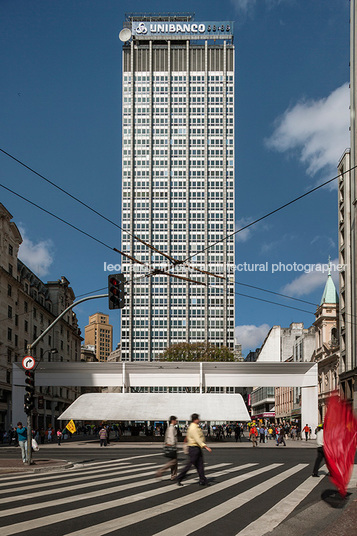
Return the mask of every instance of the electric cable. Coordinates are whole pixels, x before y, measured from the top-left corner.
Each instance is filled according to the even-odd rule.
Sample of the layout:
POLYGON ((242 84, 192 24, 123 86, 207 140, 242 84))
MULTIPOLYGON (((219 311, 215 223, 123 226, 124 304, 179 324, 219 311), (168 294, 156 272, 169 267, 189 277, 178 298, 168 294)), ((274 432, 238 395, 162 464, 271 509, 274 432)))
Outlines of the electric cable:
MULTIPOLYGON (((340 177, 340 174, 314 188, 285 204, 257 219, 231 234, 211 244, 202 250, 193 254, 183 261, 175 261, 179 264, 182 264, 197 255, 203 252, 217 244, 246 229, 303 198, 321 188, 340 177)), ((107 221, 114 225, 134 238, 142 242, 142 240, 136 237, 108 218, 74 196, 19 160, 9 153, 0 148, 0 151, 11 158, 15 161, 47 182, 107 221)), ((122 254, 119 250, 110 246, 99 239, 56 215, 17 193, 4 185, 0 184, 1 187, 25 201, 29 203, 88 237, 110 249, 122 254)), ((265 292, 273 294, 312 305, 317 305, 303 300, 251 285, 235 282, 236 284, 253 288, 265 292)), ((356 168, 356 165, 348 170, 345 170, 342 175, 356 168)), ((251 296, 240 294, 243 296, 250 297, 254 299, 260 299, 251 296)), ((272 302, 278 305, 284 306, 285 305, 272 302)), ((147 244, 145 244, 153 248, 155 247, 147 244)), ((162 253, 161 252, 155 248, 158 253, 162 253)), ((174 276, 176 274, 166 274, 174 276)), ((268 301, 262 299, 260 301, 268 301)))
POLYGON ((317 307, 317 304, 304 300, 296 298, 291 296, 276 292, 252 285, 246 284, 236 281, 235 280, 235 284, 238 285, 247 287, 255 289, 264 292, 272 294, 303 303, 317 307))
MULTIPOLYGON (((184 260, 180 261, 167 255, 156 248, 123 228, 83 201, 41 174, 20 160, 0 147, 1 152, 19 164, 47 182, 82 205, 130 236, 156 251, 167 258, 176 265, 181 265, 196 256, 203 253, 207 250, 261 221, 307 196, 337 179, 341 176, 351 171, 357 167, 357 165, 352 167, 338 175, 328 180, 323 183, 275 209, 223 238, 209 245, 205 248, 192 254, 184 260)), ((109 248, 115 250, 115 248, 109 248)), ((126 256, 130 258, 127 254, 126 256)))
POLYGON ((19 194, 13 190, 2 184, 0 184, 0 188, 1 187, 9 192, 25 201, 51 216, 86 236, 94 240, 109 249, 115 251, 115 249, 104 242, 83 230, 65 220, 30 200, 19 194))
POLYGON ((186 262, 194 257, 203 253, 209 249, 220 243, 225 241, 234 236, 240 232, 247 229, 265 219, 289 206, 320 189, 325 186, 337 179, 341 176, 357 168, 357 165, 344 171, 340 174, 330 179, 310 190, 286 203, 280 206, 266 214, 260 217, 223 238, 211 244, 199 251, 197 251, 185 259, 182 263, 186 262))

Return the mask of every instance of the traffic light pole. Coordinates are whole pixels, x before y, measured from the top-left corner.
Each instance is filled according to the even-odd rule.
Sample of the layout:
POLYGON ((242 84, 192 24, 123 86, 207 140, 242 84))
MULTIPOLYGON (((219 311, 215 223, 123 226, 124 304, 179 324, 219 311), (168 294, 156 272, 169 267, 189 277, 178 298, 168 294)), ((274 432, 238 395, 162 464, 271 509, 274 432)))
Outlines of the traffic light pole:
MULTIPOLYGON (((55 319, 37 339, 33 342, 27 346, 28 354, 30 356, 32 351, 36 346, 45 336, 63 317, 66 313, 72 309, 77 305, 83 302, 94 299, 104 298, 108 297, 108 294, 104 294, 100 295, 96 295, 83 298, 75 302, 69 306, 59 315, 55 319)), ((32 463, 32 410, 30 410, 27 415, 27 465, 31 465, 32 463)))

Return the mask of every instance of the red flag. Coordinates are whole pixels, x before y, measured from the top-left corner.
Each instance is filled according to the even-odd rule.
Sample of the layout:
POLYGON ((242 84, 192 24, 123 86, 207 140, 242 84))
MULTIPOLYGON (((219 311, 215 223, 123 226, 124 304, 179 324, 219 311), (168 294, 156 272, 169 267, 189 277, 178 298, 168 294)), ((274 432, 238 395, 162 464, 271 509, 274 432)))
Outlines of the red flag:
POLYGON ((324 426, 324 452, 327 465, 330 473, 330 477, 332 481, 336 486, 340 494, 345 497, 347 493, 347 488, 351 475, 353 467, 357 444, 357 420, 352 411, 351 407, 346 401, 341 399, 337 394, 330 398, 328 405, 324 426))

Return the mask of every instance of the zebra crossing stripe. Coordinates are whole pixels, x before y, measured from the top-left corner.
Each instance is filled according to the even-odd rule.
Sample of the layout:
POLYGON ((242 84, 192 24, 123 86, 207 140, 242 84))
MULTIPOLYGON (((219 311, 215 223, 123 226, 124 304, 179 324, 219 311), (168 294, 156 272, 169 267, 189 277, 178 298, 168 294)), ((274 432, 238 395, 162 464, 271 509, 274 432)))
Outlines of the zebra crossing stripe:
MULTIPOLYGON (((147 484, 157 482, 156 478, 151 479, 138 482, 139 483, 131 483, 108 488, 103 490, 90 492, 85 495, 76 495, 70 498, 68 502, 80 501, 84 498, 94 497, 111 494, 112 493, 147 485, 147 484)), ((51 495, 57 495, 61 493, 74 491, 78 489, 82 489, 83 484, 78 484, 74 486, 68 486, 64 488, 58 488, 50 490, 39 491, 35 493, 19 495, 0 500, 0 504, 4 504, 27 499, 36 499, 39 497, 51 495)), ((28 511, 35 510, 66 503, 68 498, 67 496, 62 499, 57 499, 53 505, 51 500, 46 503, 39 503, 39 505, 23 506, 21 509, 13 508, 9 510, 4 510, 0 512, 0 517, 3 517, 12 514, 23 512, 28 509, 28 511)), ((128 472, 139 472, 140 477, 153 475, 153 471, 142 473, 140 468, 136 467, 135 469, 132 469, 128 472)), ((217 469, 232 464, 226 463, 221 463, 216 465, 212 465, 210 469, 217 469)), ((112 484, 114 479, 106 479, 104 480, 100 480, 100 484, 112 484)), ((135 477, 135 475, 121 477, 121 481, 129 480, 135 477)), ((223 471, 221 472, 215 476, 220 476, 227 473, 227 471, 223 471)), ((98 482, 94 483, 97 487, 98 482)), ((251 466, 255 464, 247 464, 251 466)))
MULTIPOLYGON (((308 464, 299 464, 267 480, 232 498, 217 506, 205 511, 205 512, 167 529, 156 534, 153 536, 177 536, 177 534, 184 534, 186 536, 208 525, 229 514, 233 511, 241 507, 245 504, 293 475, 308 466, 308 464)), ((164 513, 165 510, 161 510, 159 513, 164 513)), ((137 520, 132 523, 138 523, 139 519, 137 520)), ((101 531, 97 535, 103 534, 101 531)))
MULTIPOLYGON (((72 496, 67 496, 61 499, 57 499, 37 504, 33 504, 4 510, 0 512, 0 517, 15 515, 29 511, 30 512, 41 509, 41 510, 52 507, 75 502, 104 496, 105 495, 109 495, 120 492, 158 482, 156 478, 152 478, 147 480, 109 488, 98 490, 84 494, 72 496)), ((246 465, 232 469, 224 470, 219 472, 213 473, 213 476, 218 477, 231 473, 233 471, 238 471, 247 468, 246 465)), ((158 495, 162 493, 167 493, 167 488, 162 488, 158 490, 154 490, 154 496, 158 495)), ((135 496, 132 496, 128 499, 130 503, 135 502, 135 496)), ((221 467, 222 465, 226 466, 230 464, 219 464, 216 466, 211 466, 211 468, 221 467)), ((57 495, 57 490, 52 493, 57 495)), ((23 498, 29 498, 26 494, 23 498)), ((250 466, 257 464, 246 464, 250 466)))
MULTIPOLYGON (((25 489, 38 488, 39 485, 45 486, 51 484, 53 480, 63 482, 72 480, 76 477, 85 479, 86 478, 93 474, 93 469, 88 469, 85 471, 70 471, 55 473, 43 478, 39 477, 37 480, 36 477, 26 481, 12 482, 8 483, 6 489, 0 489, 0 497, 7 494, 10 486, 12 491, 21 491, 25 489)), ((134 467, 131 465, 125 464, 120 466, 114 465, 100 470, 95 474, 102 474, 100 473, 108 474, 109 471, 123 471, 134 467)), ((141 465, 144 467, 156 464, 152 463, 147 463, 141 465)))
MULTIPOLYGON (((56 484, 56 488, 48 490, 44 490, 29 494, 27 490, 34 488, 38 489, 38 485, 25 487, 20 488, 27 491, 23 495, 19 495, 2 498, 0 500, 0 504, 5 504, 10 502, 32 498, 36 498, 53 494, 58 494, 74 490, 83 489, 83 481, 97 477, 97 474, 93 474, 83 478, 76 478, 71 482, 76 482, 80 481, 80 483, 75 485, 70 485, 63 487, 58 487, 61 483, 59 480, 56 484)), ((154 468, 157 464, 147 464, 154 467, 145 467, 150 470, 146 472, 142 472, 141 466, 118 472, 110 472, 111 476, 119 476, 122 481, 134 478, 136 475, 130 473, 138 473, 142 476, 152 476, 154 468)), ((113 478, 107 478, 99 482, 103 484, 113 483, 113 478)), ((98 487, 98 479, 92 485, 98 487)), ((0 512, 0 517, 3 517, 3 512, 0 512)), ((106 475, 109 474, 107 470, 106 475)), ((88 483, 87 486, 92 484, 88 483)))
MULTIPOLYGON (((157 454, 148 454, 118 459, 119 460, 114 459, 101 462, 89 463, 74 469, 75 470, 67 470, 71 474, 88 470, 92 467, 97 466, 103 466, 103 468, 109 465, 117 466, 128 465, 124 462, 142 458, 157 456, 162 456, 161 452, 157 454)), ((58 479, 58 475, 55 477, 53 472, 51 472, 51 475, 41 475, 30 473, 31 474, 22 473, 21 475, 5 476, 1 478, 0 488, 4 487, 8 488, 8 482, 13 482, 17 480, 21 482, 21 483, 25 480, 33 480, 37 482, 44 479, 49 480, 58 479)), ((63 474, 63 469, 59 468, 57 473, 63 474)))
MULTIPOLYGON (((219 492, 248 479, 255 477, 281 466, 280 462, 265 467, 261 467, 251 472, 237 476, 208 488, 202 488, 191 494, 151 508, 142 510, 129 515, 118 517, 106 522, 95 525, 68 534, 65 536, 101 536, 108 533, 148 519, 155 516, 175 510, 183 506, 191 505, 196 501, 219 492)), ((175 525, 173 534, 177 536, 177 534, 186 534, 183 532, 178 532, 175 525)), ((146 498, 145 492, 141 497, 146 498)), ((116 506, 114 503, 112 506, 116 506)))
POLYGON ((158 456, 162 456, 162 452, 161 451, 158 453, 152 454, 139 455, 125 458, 121 458, 116 460, 109 460, 97 462, 86 463, 83 468, 89 467, 93 467, 101 465, 105 466, 107 464, 113 463, 114 461, 123 462, 142 458, 158 456))
MULTIPOLYGON (((166 486, 142 492, 136 495, 130 495, 103 503, 98 504, 58 513, 2 527, 1 536, 6 536, 15 535, 35 529, 61 522, 62 520, 77 519, 81 516, 84 516, 129 504, 135 502, 144 500, 150 497, 155 497, 161 493, 166 495, 170 492, 177 491, 178 488, 174 485, 170 488, 166 486)), ((283 464, 273 464, 267 468, 261 468, 251 473, 241 475, 223 483, 215 486, 214 490, 218 491, 236 483, 247 479, 279 466, 283 464)), ((109 522, 92 526, 94 530, 92 533, 92 527, 89 527, 77 533, 82 535, 89 534, 104 534, 110 531, 96 532, 97 527, 101 528, 105 525, 109 522)), ((198 499, 204 496, 203 493, 209 490, 200 489, 196 494, 198 499)), ((251 466, 257 464, 248 464, 234 468, 241 471, 247 465, 251 466)), ((189 494, 188 504, 193 503, 193 494, 189 494)), ((114 531, 120 520, 115 519, 110 523, 114 523, 114 531)), ((145 485, 146 481, 135 483, 139 486, 145 485)), ((210 474, 210 476, 219 476, 222 472, 210 474)), ((141 512, 137 512, 133 517, 139 516, 141 512)), ((125 526, 137 521, 132 521, 125 524, 125 526)), ((129 489, 134 486, 131 484, 126 487, 129 489)), ((219 464, 220 466, 229 464, 219 464)), ((214 467, 210 465, 210 469, 214 467)), ((232 472, 230 468, 228 472, 232 472)), ((227 475, 227 471, 223 472, 227 475)))
MULTIPOLYGON (((281 523, 320 482, 320 479, 309 477, 292 492, 281 500, 268 511, 264 513, 264 524, 261 518, 256 519, 236 535, 243 536, 262 536, 271 531, 281 523)), ((320 469, 326 469, 325 465, 320 469)))

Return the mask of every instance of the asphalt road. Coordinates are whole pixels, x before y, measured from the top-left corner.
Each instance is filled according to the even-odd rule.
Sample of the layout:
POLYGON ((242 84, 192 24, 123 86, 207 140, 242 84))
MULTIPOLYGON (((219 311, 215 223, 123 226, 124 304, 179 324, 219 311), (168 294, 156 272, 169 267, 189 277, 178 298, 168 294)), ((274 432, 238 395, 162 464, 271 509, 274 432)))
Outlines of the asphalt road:
MULTIPOLYGON (((138 536, 161 535, 174 536, 190 534, 212 536, 242 536, 267 534, 281 523, 320 505, 322 496, 332 489, 323 467, 319 479, 310 477, 316 452, 313 448, 304 448, 263 446, 254 449, 246 444, 239 448, 214 446, 212 454, 205 453, 206 474, 212 486, 199 488, 195 469, 190 470, 190 477, 182 488, 171 482, 168 474, 162 482, 155 479, 155 470, 166 462, 159 447, 114 445, 104 448, 87 444, 67 445, 63 447, 48 445, 34 456, 69 460, 77 464, 72 469, 46 474, 20 475, 3 475, 0 481, 0 517, 1 535, 22 534, 29 536, 89 535, 112 534, 138 536)), ((13 457, 19 449, 3 447, 0 451, 0 458, 13 457)), ((183 465, 185 458, 181 453, 179 464, 183 465)))

